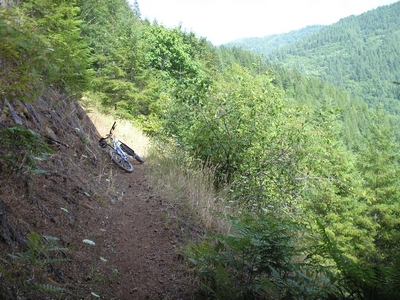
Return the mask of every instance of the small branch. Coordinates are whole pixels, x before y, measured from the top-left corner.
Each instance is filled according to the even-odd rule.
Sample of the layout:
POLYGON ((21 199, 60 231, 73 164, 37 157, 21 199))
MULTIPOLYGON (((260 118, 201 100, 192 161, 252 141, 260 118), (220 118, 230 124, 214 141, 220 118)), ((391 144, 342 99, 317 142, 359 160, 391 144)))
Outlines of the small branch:
POLYGON ((45 136, 47 139, 57 144, 63 145, 64 146, 68 148, 69 148, 69 145, 54 139, 48 136, 45 136))
POLYGON ((93 155, 92 160, 92 164, 95 165, 97 164, 97 158, 93 151, 91 150, 87 147, 86 146, 86 150, 92 154, 93 155))
POLYGON ((15 123, 21 125, 23 124, 22 120, 18 115, 11 104, 8 101, 7 105, 8 104, 9 111, 12 118, 14 122, 15 123))

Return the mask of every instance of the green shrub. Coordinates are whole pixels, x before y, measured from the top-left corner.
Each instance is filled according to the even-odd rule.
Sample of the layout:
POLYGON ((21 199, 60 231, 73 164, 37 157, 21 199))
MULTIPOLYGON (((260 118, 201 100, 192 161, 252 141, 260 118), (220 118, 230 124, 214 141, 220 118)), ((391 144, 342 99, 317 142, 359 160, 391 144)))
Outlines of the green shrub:
POLYGON ((278 218, 271 214, 232 220, 235 230, 235 234, 227 236, 219 235, 211 237, 202 243, 190 246, 186 252, 197 276, 210 295, 216 299, 321 299, 331 293, 333 288, 325 274, 329 270, 319 266, 313 266, 308 259, 304 250, 298 247, 299 226, 292 221, 278 218))
POLYGON ((30 178, 30 176, 36 174, 45 172, 36 165, 37 161, 45 158, 52 150, 42 141, 37 133, 20 125, 14 125, 0 131, 0 141, 2 146, 0 152, 1 153, 0 160, 0 170, 5 173, 11 174, 13 173, 30 178))
POLYGON ((16 5, 5 8, 0 5, 0 96, 8 100, 14 100, 33 101, 45 86, 51 85, 59 90, 78 95, 89 86, 92 73, 89 69, 88 57, 89 53, 87 45, 81 36, 80 26, 82 22, 78 17, 80 10, 74 1, 44 0, 26 0, 16 5))
POLYGON ((330 238, 321 224, 319 224, 322 241, 318 251, 321 256, 328 257, 334 261, 336 265, 335 267, 338 271, 332 279, 337 288, 338 293, 330 295, 332 299, 362 299, 369 300, 378 299, 383 300, 400 299, 400 292, 398 288, 400 285, 400 261, 396 260, 386 264, 377 258, 370 258, 370 262, 355 262, 345 256, 343 252, 339 250, 334 240, 330 238))

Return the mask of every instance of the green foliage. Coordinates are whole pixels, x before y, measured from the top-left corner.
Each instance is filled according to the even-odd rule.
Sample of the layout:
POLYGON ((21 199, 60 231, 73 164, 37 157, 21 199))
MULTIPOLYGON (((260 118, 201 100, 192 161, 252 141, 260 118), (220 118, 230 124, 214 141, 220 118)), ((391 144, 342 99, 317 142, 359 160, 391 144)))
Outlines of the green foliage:
POLYGON ((212 237, 200 244, 189 246, 187 253, 193 269, 208 292, 216 299, 321 299, 334 291, 326 276, 328 269, 312 265, 306 258, 306 251, 298 246, 298 240, 301 228, 295 223, 287 219, 277 217, 272 214, 231 220, 235 230, 230 236, 217 235, 212 237))
POLYGON ((68 248, 58 247, 58 238, 47 236, 40 237, 36 232, 32 232, 28 237, 26 249, 22 252, 13 253, 7 255, 12 259, 13 263, 11 264, 4 260, 3 260, 8 266, 8 270, 6 280, 10 281, 9 284, 13 284, 16 288, 24 292, 24 294, 28 296, 32 294, 37 296, 37 292, 46 295, 49 293, 61 293, 65 290, 60 287, 44 283, 46 279, 46 272, 48 272, 48 267, 58 262, 65 262, 69 259, 57 257, 58 254, 68 251, 68 248), (14 275, 18 273, 18 277, 14 275))
POLYGON ((138 2, 136 1, 138 0, 135 0, 132 6, 132 9, 136 17, 140 20, 141 18, 141 14, 138 2))
MULTIPOLYGON (((178 119, 171 117, 171 123, 166 123, 171 127, 173 134, 177 135, 181 144, 204 161, 209 161, 217 167, 217 175, 222 183, 225 180, 231 181, 248 153, 244 153, 255 143, 260 144, 265 141, 257 139, 267 133, 266 128, 274 122, 274 116, 280 113, 281 105, 277 97, 277 93, 269 82, 267 76, 255 80, 242 68, 236 66, 227 70, 224 77, 220 79, 219 85, 211 89, 205 87, 203 95, 192 90, 184 103, 178 102, 178 108, 173 107, 173 115, 183 117, 178 119)), ((180 97, 186 99, 181 92, 180 97)))
POLYGON ((235 47, 230 48, 225 46, 221 46, 217 49, 217 53, 219 61, 218 63, 220 70, 224 71, 226 69, 231 67, 236 64, 239 64, 247 69, 254 75, 258 74, 259 75, 266 72, 268 70, 263 62, 263 55, 255 55, 254 53, 244 50, 240 47, 235 47))
POLYGON ((342 251, 339 250, 336 244, 328 235, 323 225, 319 222, 320 234, 322 238, 322 242, 317 251, 319 255, 333 259, 339 272, 331 278, 340 292, 336 295, 329 295, 335 299, 392 299, 396 299, 400 297, 400 292, 397 290, 400 283, 400 261, 398 260, 390 264, 376 264, 373 262, 365 262, 357 263, 347 258, 342 251))
POLYGON ((184 35, 181 30, 177 28, 170 30, 164 27, 155 25, 148 28, 146 32, 145 38, 148 44, 147 53, 147 59, 150 67, 167 72, 172 77, 176 79, 183 77, 195 77, 198 73, 199 67, 195 60, 193 60, 190 54, 190 46, 184 40, 184 35))
MULTIPOLYGON (((212 237, 204 243, 191 246, 188 252, 198 274, 210 293, 217 298, 291 298, 300 299, 389 297, 398 281, 399 241, 399 159, 397 118, 379 112, 372 115, 362 97, 370 103, 381 97, 383 105, 393 113, 398 113, 398 86, 391 84, 397 71, 398 3, 357 17, 347 18, 330 27, 311 27, 282 37, 270 37, 269 46, 275 47, 274 43, 290 44, 266 58, 272 62, 278 60, 291 69, 263 63, 264 57, 237 47, 214 47, 204 39, 184 31, 179 27, 171 29, 141 20, 137 0, 131 7, 126 0, 79 0, 75 1, 27 0, 11 8, 0 10, 0 96, 6 100, 35 98, 44 85, 50 84, 66 93, 80 93, 86 88, 90 97, 120 117, 139 120, 148 134, 175 141, 178 148, 192 159, 211 166, 216 172, 216 187, 230 189, 229 198, 223 204, 236 211, 237 216, 269 212, 265 217, 233 219, 236 230, 233 235, 212 237), (360 97, 353 99, 345 91, 302 74, 315 76, 347 89, 360 97), (311 240, 309 231, 322 227, 322 240, 311 240)), ((27 176, 41 172, 36 163, 50 151, 35 133, 18 125, 0 131, 1 150, 0 163, 3 172, 27 176)), ((51 241, 32 234, 26 251, 11 256, 34 273, 47 264, 51 241)), ((44 291, 53 287, 37 282, 36 287, 44 291)))
POLYGON ((87 86, 90 73, 88 71, 88 49, 86 44, 80 35, 80 29, 81 21, 78 16, 80 11, 76 4, 76 1, 48 0, 25 0, 22 6, 23 10, 30 18, 26 25, 32 30, 43 48, 41 50, 39 55, 43 57, 44 74, 42 76, 45 83, 50 84, 60 89, 64 89, 71 93, 81 93, 87 86))
POLYGON ((90 96, 109 109, 115 109, 117 115, 129 119, 140 115, 147 116, 151 114, 151 104, 157 101, 160 88, 163 84, 154 71, 146 68, 144 41, 143 36, 147 27, 139 22, 138 18, 125 0, 114 1, 106 0, 99 1, 81 1, 81 16, 84 21, 82 28, 83 33, 91 48, 91 61, 95 75, 90 96))
POLYGON ((362 189, 356 166, 356 157, 348 150, 341 140, 341 126, 342 122, 337 105, 328 95, 323 95, 316 104, 314 109, 294 106, 291 101, 285 101, 282 91, 272 85, 276 78, 270 75, 253 76, 244 68, 237 65, 227 69, 215 84, 202 95, 188 88, 179 94, 179 100, 172 99, 164 125, 175 138, 180 147, 194 156, 215 167, 216 173, 217 187, 229 183, 231 192, 229 204, 237 209, 237 213, 252 211, 272 210, 278 213, 287 213, 299 220, 313 220, 320 217, 342 249, 353 259, 370 256, 375 251, 374 240, 376 226, 367 213, 368 209, 365 202, 359 202, 358 196, 362 189))
POLYGON ((273 52, 277 50, 282 47, 292 44, 316 33, 325 27, 324 25, 312 25, 306 27, 302 29, 292 31, 287 33, 271 35, 259 38, 245 38, 235 41, 226 44, 227 47, 240 47, 245 50, 254 52, 258 54, 268 54, 273 52))
MULTIPOLYGON (((150 114, 157 114, 164 123, 164 131, 174 135, 181 130, 181 125, 186 126, 190 125, 191 112, 192 108, 201 103, 205 98, 210 87, 211 83, 209 76, 213 75, 215 68, 209 64, 208 59, 215 58, 214 53, 204 39, 197 40, 193 34, 182 32, 180 28, 176 28, 169 30, 164 27, 155 24, 152 26, 147 26, 144 35, 146 42, 146 63, 156 76, 155 77, 160 81, 158 91, 158 99, 153 98, 153 102, 149 104, 149 110, 150 114), (185 125, 184 122, 189 122, 185 125)), ((154 78, 152 81, 154 86, 154 78)))
POLYGON ((32 100, 40 91, 44 84, 51 84, 59 89, 74 93, 81 93, 87 86, 90 73, 88 69, 88 51, 87 46, 80 37, 80 22, 77 17, 79 10, 73 2, 43 0, 37 1, 26 0, 21 5, 5 9, 1 7, 0 22, 1 41, 0 52, 1 72, 5 72, 4 76, 0 76, 1 83, 0 95, 9 100, 17 99, 21 100, 32 100))
POLYGON ((272 53, 266 54, 266 60, 290 68, 294 67, 304 74, 316 77, 345 89, 352 95, 362 99, 371 105, 383 100, 386 109, 392 113, 399 115, 399 108, 398 101, 399 97, 398 88, 391 83, 398 78, 398 70, 400 63, 400 57, 398 49, 398 45, 400 24, 399 20, 400 10, 400 3, 396 2, 391 5, 381 7, 358 16, 352 16, 345 18, 330 26, 325 27, 314 34, 272 53))
POLYGON ((400 185, 399 176, 400 168, 399 164, 400 156, 400 150, 398 146, 398 141, 395 136, 394 131, 389 124, 383 122, 384 118, 383 112, 381 108, 377 108, 374 113, 371 119, 370 129, 366 138, 365 148, 360 153, 359 164, 359 168, 363 177, 364 192, 361 199, 367 203, 369 214, 373 220, 378 226, 375 243, 379 249, 378 254, 383 261, 392 262, 400 259, 398 248, 400 241, 400 235, 398 230, 400 227, 400 208, 398 202, 400 195, 400 185))
POLYGON ((36 161, 42 160, 51 152, 50 148, 42 141, 37 133, 22 126, 18 125, 14 125, 0 131, 0 141, 2 145, 0 152, 1 153, 0 160, 0 166, 3 173, 14 173, 23 176, 29 177, 36 174, 45 172, 38 167, 36 161))
POLYGON ((10 257, 18 261, 23 264, 27 264, 31 267, 38 265, 44 265, 56 262, 63 262, 69 260, 62 258, 49 258, 49 253, 54 252, 68 251, 68 248, 63 248, 58 246, 58 240, 60 239, 50 236, 43 236, 43 240, 37 232, 33 232, 28 236, 27 247, 26 251, 13 254, 9 254, 10 257))
POLYGON ((0 6, 0 97, 11 100, 18 99, 29 100, 32 94, 37 94, 40 89, 40 76, 36 71, 44 61, 38 53, 40 50, 40 46, 37 41, 28 28, 24 27, 22 22, 17 20, 22 21, 24 17, 20 10, 13 11, 7 10, 0 6))
MULTIPOLYGON (((215 298, 277 297, 298 298, 363 298, 368 292, 358 292, 358 286, 372 287, 379 280, 395 282, 398 239, 397 179, 397 169, 395 141, 378 143, 374 138, 369 142, 366 136, 371 120, 368 107, 360 96, 367 95, 392 97, 391 91, 372 72, 384 72, 387 83, 398 58, 393 56, 397 25, 392 22, 396 14, 383 9, 371 14, 373 22, 365 14, 358 20, 353 17, 328 27, 318 27, 296 33, 283 43, 291 44, 266 59, 284 61, 290 69, 263 64, 264 58, 237 47, 213 47, 203 39, 197 39, 194 34, 183 32, 180 27, 168 29, 155 23, 141 22, 123 0, 80 1, 83 33, 91 48, 91 58, 96 77, 93 81, 93 94, 101 103, 121 116, 140 119, 146 131, 158 137, 173 140, 182 151, 216 170, 216 186, 231 189, 226 203, 239 214, 273 212, 280 217, 262 217, 235 221, 236 230, 233 236, 215 236, 201 244, 192 246, 188 252, 203 283, 215 298), (318 79, 303 76, 301 72, 321 78, 351 90, 358 98, 351 98, 348 93, 318 79), (317 221, 324 227, 323 239, 312 241, 308 230, 318 228, 317 221), (382 12, 391 34, 387 35, 379 27, 381 23, 377 17, 382 12), (299 224, 306 224, 308 229, 284 220, 283 215, 289 216, 299 224), (379 151, 371 151, 363 145, 378 145, 379 151), (392 263, 389 269, 381 267, 386 262, 392 263), (389 54, 386 59, 380 48, 389 54)), ((397 119, 381 118, 393 125, 397 119)))
POLYGON ((301 205, 305 219, 312 220, 319 219, 326 226, 329 233, 334 236, 340 248, 352 259, 365 258, 376 250, 373 243, 376 227, 368 215, 368 208, 366 204, 358 199, 358 195, 363 191, 362 182, 356 167, 356 156, 351 152, 347 150, 340 138, 340 121, 336 112, 329 103, 320 103, 321 109, 304 135, 306 139, 304 144, 306 154, 300 164, 296 179, 299 183, 302 202, 301 205))
POLYGON ((368 111, 368 107, 363 100, 355 98, 351 98, 347 92, 337 88, 316 78, 304 76, 295 69, 288 69, 268 64, 275 77, 273 83, 285 91, 284 97, 294 105, 299 105, 309 107, 309 113, 317 119, 322 111, 334 111, 338 119, 336 122, 339 126, 340 139, 342 139, 347 147, 356 150, 360 148, 364 142, 363 137, 361 133, 367 130, 369 122, 368 111))

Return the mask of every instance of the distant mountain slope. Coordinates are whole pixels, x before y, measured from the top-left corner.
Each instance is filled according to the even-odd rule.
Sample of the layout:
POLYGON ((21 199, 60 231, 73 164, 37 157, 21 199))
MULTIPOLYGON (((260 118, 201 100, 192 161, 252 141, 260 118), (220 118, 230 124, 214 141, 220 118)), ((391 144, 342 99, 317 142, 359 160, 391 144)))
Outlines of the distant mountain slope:
POLYGON ((316 33, 272 53, 267 53, 267 61, 287 67, 294 67, 304 74, 318 77, 325 81, 344 88, 354 95, 362 98, 369 104, 379 101, 384 103, 388 109, 400 113, 398 102, 400 98, 400 88, 392 82, 400 80, 400 1, 391 5, 381 7, 358 16, 352 16, 345 18, 330 26, 325 27, 316 33))
POLYGON ((281 47, 289 45, 295 42, 305 38, 319 31, 326 26, 320 25, 313 25, 299 30, 295 30, 287 33, 281 34, 276 34, 258 38, 245 38, 237 40, 231 42, 226 44, 225 46, 232 47, 234 46, 243 48, 244 50, 248 50, 254 52, 258 54, 267 54, 273 52, 281 47))
POLYGON ((266 61, 274 65, 278 65, 288 68, 295 68, 305 75, 317 77, 336 86, 346 89, 354 96, 361 98, 369 104, 380 102, 391 112, 400 115, 400 87, 392 82, 400 80, 400 1, 387 6, 383 6, 360 15, 347 17, 332 25, 323 27, 312 27, 302 35, 301 31, 287 34, 262 38, 245 39, 229 44, 241 47, 266 56, 266 61), (264 45, 262 50, 257 45, 264 45), (270 51, 274 47, 278 50, 270 51), (293 39, 289 38, 293 33, 293 39))

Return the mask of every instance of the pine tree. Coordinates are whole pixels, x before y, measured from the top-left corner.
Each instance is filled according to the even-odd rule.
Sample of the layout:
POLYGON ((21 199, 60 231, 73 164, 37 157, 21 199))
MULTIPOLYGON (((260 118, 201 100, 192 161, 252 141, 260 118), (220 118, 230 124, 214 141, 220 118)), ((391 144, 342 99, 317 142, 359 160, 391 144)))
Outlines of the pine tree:
POLYGON ((139 1, 135 0, 133 5, 132 9, 136 17, 140 20, 141 20, 141 13, 138 2, 139 1))
POLYGON ((0 93, 10 100, 15 99, 30 100, 34 99, 43 84, 53 86, 65 91, 79 94, 88 87, 90 75, 88 68, 88 57, 89 49, 81 37, 81 21, 78 16, 79 10, 74 1, 46 0, 26 0, 19 4, 6 9, 0 8, 0 59, 1 63, 0 72, 0 93))
POLYGON ((398 246, 400 242, 400 234, 398 230, 400 226, 400 206, 397 201, 400 197, 400 180, 399 182, 400 168, 399 164, 400 158, 400 150, 394 132, 388 124, 382 123, 383 117, 383 112, 381 108, 378 108, 373 116, 368 135, 365 149, 361 152, 359 168, 363 176, 364 190, 363 199, 369 206, 369 212, 371 219, 379 225, 379 230, 374 241, 381 252, 383 259, 395 260, 396 255, 399 259, 398 246))

